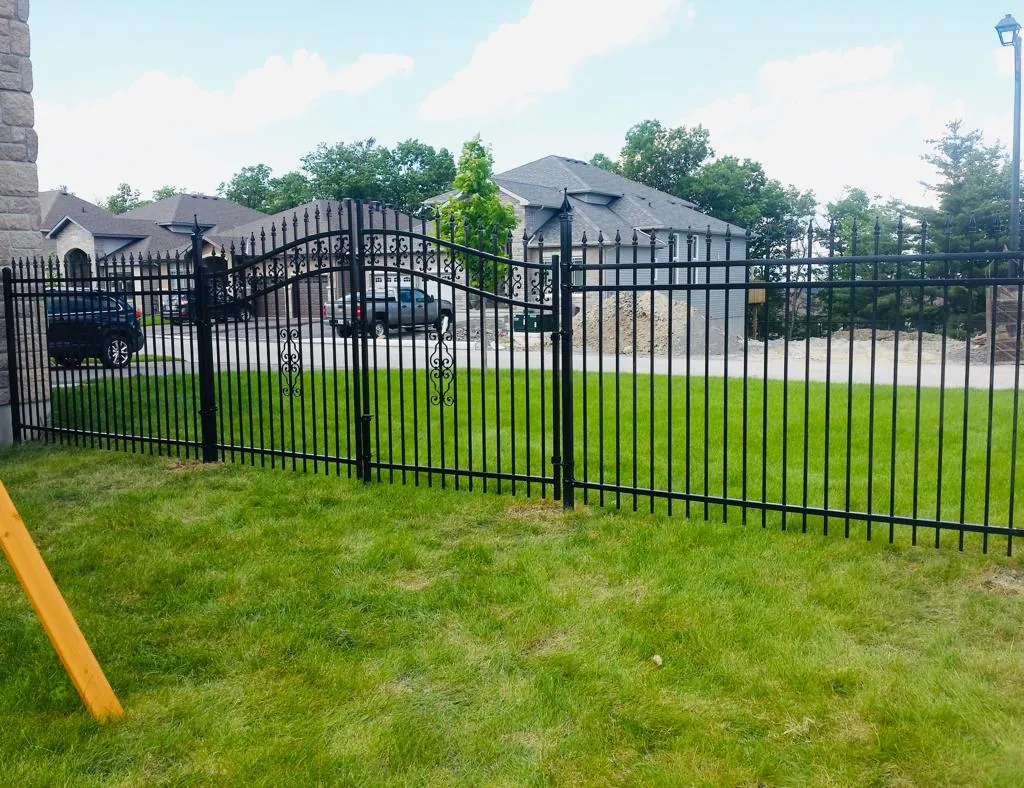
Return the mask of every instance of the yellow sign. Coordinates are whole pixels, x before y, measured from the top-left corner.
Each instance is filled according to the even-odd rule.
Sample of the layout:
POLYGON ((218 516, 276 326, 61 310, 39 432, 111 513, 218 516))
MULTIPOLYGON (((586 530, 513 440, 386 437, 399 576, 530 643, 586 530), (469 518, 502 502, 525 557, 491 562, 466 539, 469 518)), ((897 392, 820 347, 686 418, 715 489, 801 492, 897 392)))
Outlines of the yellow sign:
POLYGON ((58 655, 88 710, 98 721, 103 722, 123 718, 124 711, 91 650, 8 494, 4 485, 0 482, 0 545, 32 605, 58 655))

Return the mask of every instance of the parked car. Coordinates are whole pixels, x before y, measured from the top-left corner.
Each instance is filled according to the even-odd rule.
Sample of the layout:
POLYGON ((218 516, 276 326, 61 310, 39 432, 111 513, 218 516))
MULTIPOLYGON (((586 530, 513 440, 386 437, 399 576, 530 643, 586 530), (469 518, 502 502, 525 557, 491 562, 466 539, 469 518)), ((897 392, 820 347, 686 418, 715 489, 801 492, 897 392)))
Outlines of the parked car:
MULTIPOLYGON (((211 320, 218 321, 228 320, 247 321, 253 317, 253 311, 249 301, 234 299, 224 290, 212 290, 208 305, 208 313, 211 320)), ((194 291, 190 291, 182 294, 171 296, 167 303, 161 311, 162 317, 172 323, 195 322, 197 315, 198 305, 194 291)))
POLYGON ((392 329, 432 328, 450 337, 454 329, 454 308, 450 301, 438 298, 418 288, 404 287, 386 292, 368 293, 365 298, 365 316, 359 302, 351 294, 323 306, 323 318, 339 337, 349 336, 354 328, 367 331, 374 337, 383 337, 392 329))
POLYGON ((63 368, 71 369, 79 367, 85 358, 97 358, 106 367, 114 369, 127 367, 133 355, 145 346, 145 338, 140 321, 141 312, 128 302, 123 294, 86 290, 49 290, 44 293, 47 316, 47 338, 48 354, 63 368))

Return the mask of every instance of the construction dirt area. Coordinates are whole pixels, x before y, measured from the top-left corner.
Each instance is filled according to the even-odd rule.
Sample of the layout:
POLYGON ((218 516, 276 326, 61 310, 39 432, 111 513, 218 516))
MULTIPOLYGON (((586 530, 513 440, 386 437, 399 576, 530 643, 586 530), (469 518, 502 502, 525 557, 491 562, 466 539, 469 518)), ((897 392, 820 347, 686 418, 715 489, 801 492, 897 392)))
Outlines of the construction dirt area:
MULTIPOLYGON (((805 377, 812 380, 896 382, 914 386, 919 376, 923 385, 986 385, 990 375, 966 370, 990 366, 990 353, 984 334, 970 342, 939 334, 880 330, 839 328, 829 336, 794 339, 747 340, 738 335, 728 337, 695 307, 688 309, 685 301, 652 294, 619 294, 588 302, 585 309, 577 308, 573 320, 573 346, 576 354, 588 356, 588 368, 593 371, 612 366, 601 359, 620 357, 637 358, 637 372, 667 372, 670 366, 677 375, 682 362, 672 364, 669 359, 689 359, 692 368, 697 358, 712 376, 720 374, 762 376, 767 361, 768 377, 805 377)), ((485 326, 483 344, 488 350, 538 353, 550 345, 550 332, 532 333, 511 332, 509 316, 499 313, 496 322, 492 313, 457 330, 456 337, 479 349, 481 345, 480 325, 485 326)), ((994 366, 993 385, 1002 389, 1022 383, 1014 365, 1003 363, 994 366)))

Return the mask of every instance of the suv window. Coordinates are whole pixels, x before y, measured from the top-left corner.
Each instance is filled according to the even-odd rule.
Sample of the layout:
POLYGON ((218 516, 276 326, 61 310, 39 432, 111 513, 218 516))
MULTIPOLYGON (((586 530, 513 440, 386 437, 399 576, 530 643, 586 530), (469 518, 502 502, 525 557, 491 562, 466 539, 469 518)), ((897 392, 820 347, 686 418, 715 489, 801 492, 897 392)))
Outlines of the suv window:
POLYGON ((413 295, 411 291, 407 290, 400 290, 399 293, 399 301, 403 303, 411 303, 413 299, 413 295))
POLYGON ((413 293, 415 297, 415 302, 426 302, 426 294, 421 290, 414 290, 413 293))

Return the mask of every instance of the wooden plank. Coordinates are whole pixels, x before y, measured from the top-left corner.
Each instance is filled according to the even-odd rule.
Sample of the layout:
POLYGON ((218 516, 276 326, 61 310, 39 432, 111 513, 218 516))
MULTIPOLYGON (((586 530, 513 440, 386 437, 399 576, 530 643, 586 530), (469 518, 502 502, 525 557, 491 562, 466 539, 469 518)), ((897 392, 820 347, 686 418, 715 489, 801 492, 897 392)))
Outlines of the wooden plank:
POLYGON ((98 721, 103 722, 123 718, 124 711, 83 635, 4 486, 0 481, 0 543, 6 556, 64 666, 86 707, 98 721))

